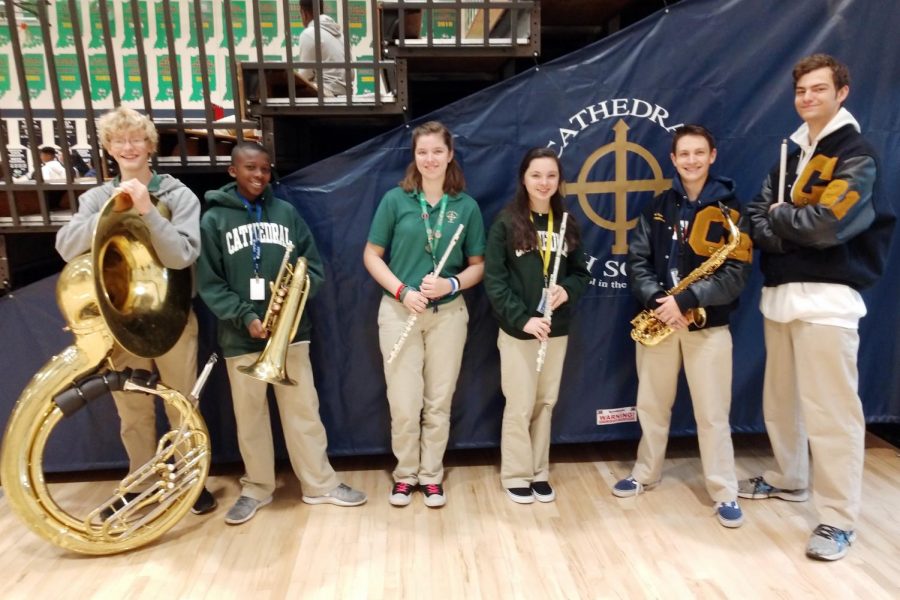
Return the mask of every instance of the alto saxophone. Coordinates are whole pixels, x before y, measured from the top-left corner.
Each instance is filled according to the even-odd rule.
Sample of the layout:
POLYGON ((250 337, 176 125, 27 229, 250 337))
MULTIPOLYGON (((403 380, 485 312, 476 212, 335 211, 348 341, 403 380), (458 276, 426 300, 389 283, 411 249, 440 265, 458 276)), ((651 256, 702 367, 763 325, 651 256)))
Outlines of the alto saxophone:
MULTIPOLYGON (((705 261, 682 279, 673 287, 665 293, 670 297, 683 291, 697 281, 709 277, 722 265, 729 255, 740 244, 740 231, 730 217, 728 207, 721 207, 730 235, 728 242, 724 244, 705 261)), ((655 313, 649 309, 644 309, 630 322, 633 328, 630 334, 632 339, 646 346, 656 346, 674 332, 671 327, 656 317, 655 313)), ((706 323, 706 313, 703 307, 687 310, 686 316, 688 321, 701 329, 706 323)))

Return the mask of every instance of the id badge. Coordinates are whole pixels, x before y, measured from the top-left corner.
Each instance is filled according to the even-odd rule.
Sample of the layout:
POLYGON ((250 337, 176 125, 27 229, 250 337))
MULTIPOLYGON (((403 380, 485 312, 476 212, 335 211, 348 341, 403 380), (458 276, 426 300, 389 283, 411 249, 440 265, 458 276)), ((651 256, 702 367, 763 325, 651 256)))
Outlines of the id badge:
POLYGON ((549 288, 543 288, 540 300, 536 310, 542 315, 546 314, 547 306, 547 301, 549 294, 549 288))
POLYGON ((260 301, 265 300, 265 280, 260 277, 255 277, 250 279, 250 299, 254 301, 260 301))

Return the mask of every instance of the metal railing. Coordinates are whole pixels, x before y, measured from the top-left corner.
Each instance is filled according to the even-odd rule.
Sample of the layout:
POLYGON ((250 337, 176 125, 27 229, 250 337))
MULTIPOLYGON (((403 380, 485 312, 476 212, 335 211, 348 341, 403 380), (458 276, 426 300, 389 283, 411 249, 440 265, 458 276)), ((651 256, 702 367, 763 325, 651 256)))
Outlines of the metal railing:
POLYGON ((383 13, 391 12, 396 25, 385 31, 382 42, 385 56, 405 57, 410 56, 516 56, 538 55, 540 48, 540 3, 535 0, 386 0, 380 3, 383 13))
POLYGON ((99 144, 95 122, 103 112, 124 103, 147 113, 160 131, 160 150, 152 159, 152 168, 163 171, 221 170, 228 162, 229 145, 250 138, 271 142, 265 128, 274 116, 399 114, 407 111, 405 60, 394 58, 395 50, 436 49, 465 57, 480 53, 532 51, 540 36, 535 20, 540 3, 526 0, 397 0, 324 0, 322 7, 341 29, 344 60, 324 56, 320 8, 313 2, 314 58, 299 57, 296 51, 302 30, 299 0, 50 0, 18 1, 0 0, 0 163, 0 231, 55 229, 75 211, 80 192, 103 181, 116 169, 99 144), (57 146, 67 175, 64 181, 43 181, 39 146, 57 146), (342 72, 347 93, 332 96, 321 82, 334 70, 342 72), (87 179, 74 176, 73 152, 92 164, 97 174, 87 179), (396 40, 393 30, 382 33, 386 12, 399 17, 396 40), (406 14, 424 15, 418 32, 406 31, 406 14), (3 55, 12 56, 8 90, 3 96, 3 55), (313 74, 308 78, 299 74, 304 68, 313 74), (32 180, 22 181, 30 167, 32 180))

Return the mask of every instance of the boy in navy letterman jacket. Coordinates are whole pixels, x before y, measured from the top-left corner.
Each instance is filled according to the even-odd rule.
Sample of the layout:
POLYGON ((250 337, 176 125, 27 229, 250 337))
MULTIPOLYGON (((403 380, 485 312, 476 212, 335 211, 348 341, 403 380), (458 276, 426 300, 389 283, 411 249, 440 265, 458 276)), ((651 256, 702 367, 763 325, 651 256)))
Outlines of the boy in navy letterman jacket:
MULTIPOLYGON (((309 296, 313 295, 324 280, 323 265, 308 227, 291 204, 275 197, 269 184, 271 175, 268 152, 257 143, 242 143, 233 150, 229 173, 236 181, 204 195, 209 208, 201 219, 202 252, 198 264, 199 294, 218 319, 218 339, 224 355, 232 391, 240 451, 245 465, 241 495, 226 516, 226 524, 239 524, 251 519, 259 508, 271 502, 275 486, 274 452, 265 383, 239 372, 237 367, 252 364, 264 348, 269 334, 261 325, 271 296, 269 284, 276 279, 289 242, 293 244, 288 261, 292 266, 300 255, 306 258, 310 283, 309 296)), ((302 486, 304 503, 355 506, 366 502, 366 495, 339 482, 326 454, 327 438, 318 410, 319 404, 309 358, 310 322, 304 313, 287 355, 286 370, 299 384, 295 386, 276 385, 275 392, 289 458, 302 486)))
POLYGON ((855 538, 854 528, 860 513, 864 450, 865 421, 858 393, 857 353, 859 345, 858 323, 867 310, 859 291, 871 285, 883 272, 894 221, 889 206, 877 197, 877 162, 873 148, 861 137, 859 124, 842 105, 849 93, 849 69, 828 55, 817 54, 801 59, 794 68, 795 108, 804 122, 790 138, 799 146, 786 163, 784 202, 778 202, 779 167, 770 172, 759 195, 748 207, 753 239, 761 250, 761 266, 764 277, 760 308, 763 315, 767 359, 763 392, 763 412, 777 467, 740 484, 741 498, 777 498, 789 501, 805 501, 808 495, 810 451, 813 458, 813 493, 820 523, 812 533, 805 552, 813 559, 834 560, 844 557, 855 538))
POLYGON ((675 331, 653 347, 637 344, 636 359, 639 383, 636 407, 643 432, 632 474, 616 483, 612 493, 619 497, 634 496, 655 485, 661 478, 679 372, 684 366, 696 419, 699 445, 707 491, 715 503, 717 519, 724 527, 740 527, 744 518, 737 502, 738 484, 735 472, 729 417, 731 400, 732 348, 729 319, 750 273, 751 245, 748 235, 742 232, 739 244, 713 273, 673 295, 666 293, 702 264, 730 238, 722 209, 727 209, 732 221, 746 227, 740 219, 740 209, 731 179, 711 176, 708 172, 716 157, 715 140, 705 128, 693 124, 678 128, 673 139, 671 159, 677 170, 672 187, 655 198, 643 213, 630 238, 627 264, 631 288, 640 303, 675 331), (701 328, 687 319, 688 309, 704 308, 707 318, 701 328))

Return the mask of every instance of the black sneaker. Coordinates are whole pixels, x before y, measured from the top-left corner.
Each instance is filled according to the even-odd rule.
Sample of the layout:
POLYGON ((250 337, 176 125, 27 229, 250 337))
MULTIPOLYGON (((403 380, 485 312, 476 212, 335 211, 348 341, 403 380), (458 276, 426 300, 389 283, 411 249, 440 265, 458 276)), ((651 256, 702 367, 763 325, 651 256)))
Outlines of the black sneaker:
POLYGON ((531 488, 525 487, 520 488, 506 488, 507 496, 514 502, 520 504, 530 504, 534 502, 534 497, 531 488))
POLYGON ((531 490, 534 496, 539 502, 548 503, 555 500, 555 492, 548 481, 536 481, 531 483, 531 490))
POLYGON ((424 484, 420 486, 425 496, 424 501, 425 505, 432 508, 436 508, 444 506, 446 503, 446 496, 442 484, 439 483, 435 484, 424 484))
POLYGON ((206 488, 204 488, 192 507, 191 512, 196 515, 202 515, 213 511, 217 506, 217 501, 211 492, 206 488))
POLYGON ((111 505, 101 511, 99 517, 104 521, 113 516, 115 512, 124 508, 141 494, 137 493, 128 492, 123 495, 123 497, 117 500, 111 505))

